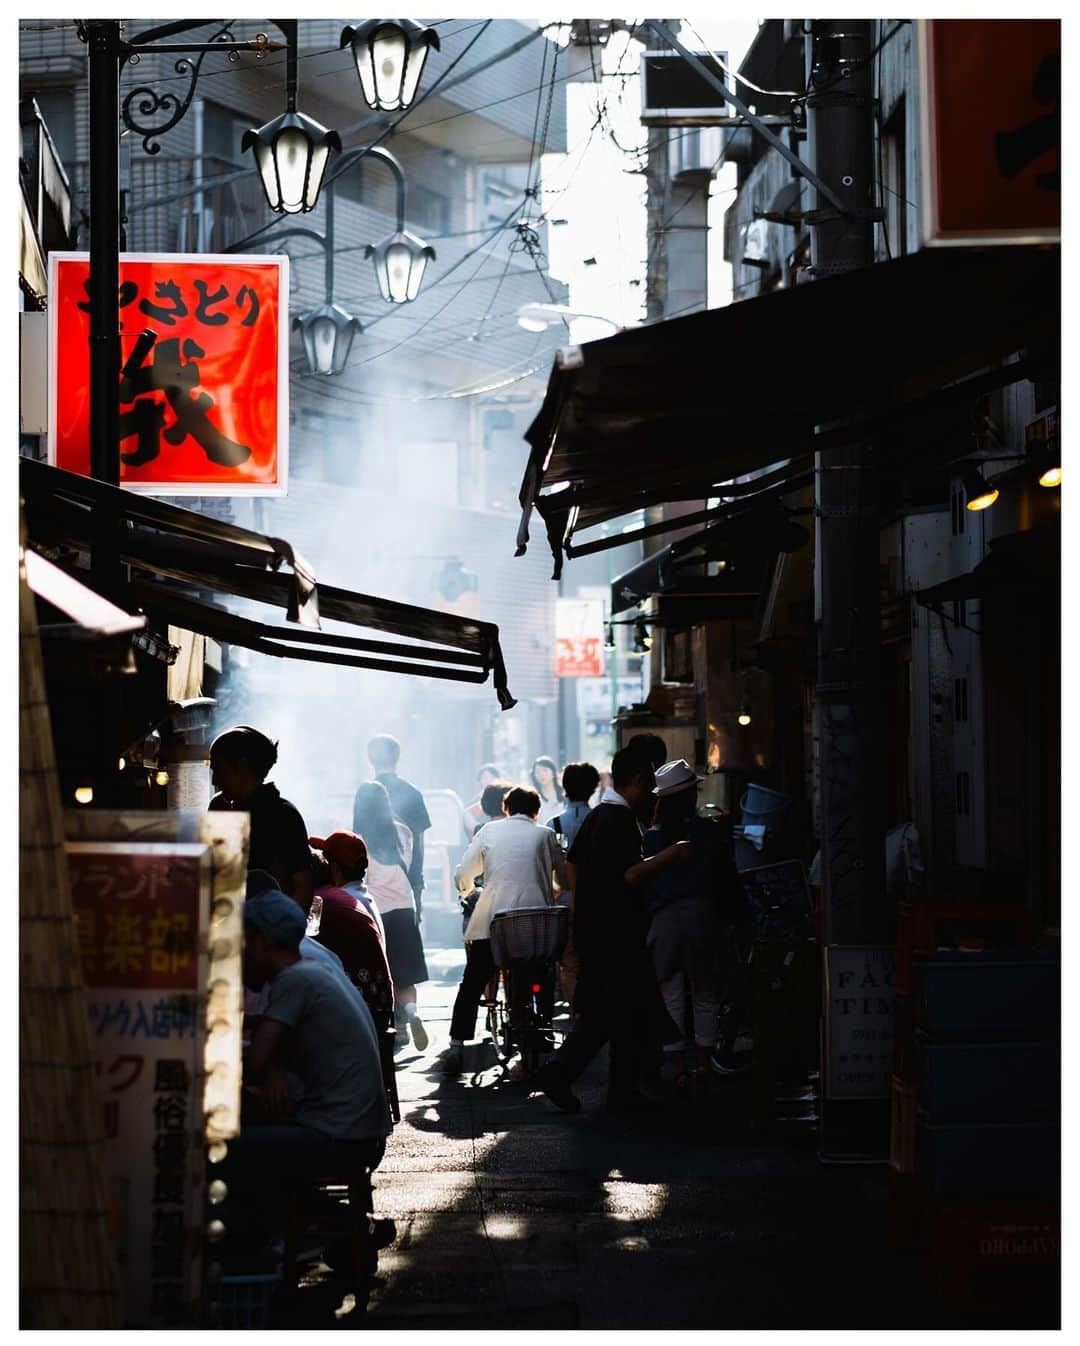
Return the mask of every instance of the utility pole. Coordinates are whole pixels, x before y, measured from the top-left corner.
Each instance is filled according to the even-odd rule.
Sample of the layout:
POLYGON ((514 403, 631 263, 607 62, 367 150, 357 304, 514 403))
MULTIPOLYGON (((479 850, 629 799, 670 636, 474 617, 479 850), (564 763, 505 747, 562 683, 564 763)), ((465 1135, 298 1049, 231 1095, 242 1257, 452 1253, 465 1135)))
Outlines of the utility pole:
MULTIPOLYGON (((817 706, 819 717, 823 932, 825 944, 882 944, 891 937, 884 899, 884 763, 881 718, 878 484, 869 445, 859 444, 815 456, 816 551, 815 600, 818 634, 817 706)), ((815 189, 814 209, 810 213, 813 281, 822 280, 872 263, 874 208, 871 24, 868 20, 814 20, 806 43, 808 148, 811 168, 841 199, 842 211, 815 189)))
MULTIPOLYGON (((646 278, 646 323, 660 322, 666 315, 668 282, 666 221, 670 212, 670 182, 667 128, 651 126, 648 130, 646 167, 647 249, 646 278)), ((644 38, 646 51, 668 50, 666 39, 647 27, 644 38)), ((676 19, 658 20, 675 36, 679 33, 682 24, 676 19)))

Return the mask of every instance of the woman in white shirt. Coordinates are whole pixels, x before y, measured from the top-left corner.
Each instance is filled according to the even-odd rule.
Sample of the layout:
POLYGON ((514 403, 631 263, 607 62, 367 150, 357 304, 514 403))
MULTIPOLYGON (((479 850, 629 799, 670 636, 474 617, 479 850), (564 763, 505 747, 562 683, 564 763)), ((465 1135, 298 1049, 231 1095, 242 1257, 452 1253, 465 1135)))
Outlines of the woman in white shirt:
POLYGON ((550 756, 540 756, 535 759, 531 771, 532 784, 540 797, 541 803, 538 820, 541 826, 545 825, 562 812, 565 806, 565 798, 559 780, 559 772, 555 762, 550 756))
POLYGON ((477 831, 454 875, 459 892, 468 892, 482 872, 484 879, 482 891, 465 932, 466 966, 455 1002, 450 1031, 450 1047, 443 1059, 443 1067, 450 1072, 461 1071, 463 1043, 473 1036, 477 1012, 484 988, 496 970, 490 943, 490 923, 496 913, 514 908, 554 904, 556 882, 560 889, 566 885, 565 857, 552 830, 536 825, 541 801, 536 791, 518 787, 507 793, 502 807, 506 817, 489 823, 477 831))
POLYGON ((374 901, 383 921, 391 976, 394 986, 399 1045, 403 1045, 407 1036, 404 1030, 407 1025, 417 1049, 423 1052, 428 1042, 428 1035, 418 1015, 416 984, 428 980, 429 976, 418 926, 414 896, 407 874, 412 852, 412 834, 404 824, 395 821, 386 789, 381 782, 371 781, 360 785, 354 800, 354 828, 364 841, 369 855, 365 879, 367 892, 374 901))

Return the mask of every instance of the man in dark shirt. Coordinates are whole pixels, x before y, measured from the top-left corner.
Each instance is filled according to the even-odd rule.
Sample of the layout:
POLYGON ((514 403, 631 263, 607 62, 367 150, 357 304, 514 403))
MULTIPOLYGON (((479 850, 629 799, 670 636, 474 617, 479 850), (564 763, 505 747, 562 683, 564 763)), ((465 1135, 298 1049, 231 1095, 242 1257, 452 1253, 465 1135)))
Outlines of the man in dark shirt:
POLYGON ((407 872, 412 889, 418 918, 422 907, 421 895, 424 885, 424 834, 432 825, 422 794, 417 788, 396 773, 400 754, 400 743, 390 734, 379 734, 368 743, 368 758, 375 771, 375 779, 382 783, 387 791, 395 818, 410 830, 413 840, 412 853, 407 872))
POLYGON ((656 984, 645 941, 647 929, 643 884, 650 875, 689 857, 690 845, 682 841, 643 862, 640 830, 634 814, 655 785, 654 771, 640 753, 629 748, 616 753, 612 763, 613 789, 605 790, 598 805, 582 823, 568 856, 568 881, 574 893, 574 936, 580 967, 574 1006, 577 1018, 563 1045, 536 1077, 537 1086, 564 1111, 576 1112, 581 1104, 569 1087, 608 1040, 611 1044, 608 1110, 614 1113, 645 1111, 654 1106, 638 1088, 640 1061, 656 984))
POLYGON ((210 746, 211 777, 216 793, 209 803, 210 810, 245 811, 250 814, 250 838, 248 868, 264 870, 272 874, 284 892, 308 911, 313 893, 313 879, 306 824, 296 807, 280 795, 276 787, 265 780, 277 760, 277 745, 255 728, 240 725, 225 731, 210 746))

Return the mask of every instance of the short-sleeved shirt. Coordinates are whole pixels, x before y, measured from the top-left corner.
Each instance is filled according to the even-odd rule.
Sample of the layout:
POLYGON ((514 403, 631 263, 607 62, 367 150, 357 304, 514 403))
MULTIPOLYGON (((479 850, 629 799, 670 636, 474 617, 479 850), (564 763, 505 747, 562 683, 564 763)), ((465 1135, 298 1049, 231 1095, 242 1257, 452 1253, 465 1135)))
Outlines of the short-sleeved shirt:
MULTIPOLYGON (((292 886, 292 875, 310 869, 311 861, 307 828, 299 811, 291 802, 283 798, 273 784, 263 783, 240 810, 250 814, 250 835, 248 868, 265 870, 273 875, 282 891, 289 892, 292 886)), ((209 809, 215 811, 228 811, 238 808, 218 793, 210 800, 209 809)))
MULTIPOLYGON (((394 816, 412 832, 416 843, 422 838, 423 834, 432 824, 422 793, 417 788, 394 772, 377 773, 375 778, 386 788, 394 816)), ((423 887, 422 857, 420 845, 414 845, 412 858, 408 864, 408 875, 414 894, 418 896, 423 887)))
POLYGON ((301 1094, 295 1120, 338 1140, 360 1140, 390 1134, 391 1123, 381 1070, 378 1041, 371 1014, 360 993, 324 965, 303 958, 280 971, 272 981, 265 1015, 288 1028, 281 1061, 282 1067, 300 1080, 301 1094))
POLYGON ((381 924, 363 899, 355 894, 355 884, 348 888, 321 887, 315 893, 322 898, 322 911, 318 942, 338 956, 350 981, 360 990, 373 1014, 384 1015, 393 1008, 393 990, 381 924))
POLYGON ((574 907, 574 935, 575 947, 584 967, 590 962, 610 963, 630 952, 636 953, 644 946, 645 920, 641 890, 632 889, 625 881, 625 872, 642 860, 641 835, 634 812, 622 804, 600 802, 581 824, 567 858, 575 866, 574 907))
MULTIPOLYGON (((715 902, 718 910, 726 917, 732 914, 738 879, 732 851, 730 826, 722 819, 713 820, 696 818, 689 819, 686 839, 693 843, 693 854, 689 859, 676 862, 652 876, 648 882, 648 909, 651 915, 677 901, 695 898, 705 898, 715 902)), ((644 855, 649 858, 663 851, 672 841, 659 827, 651 827, 645 834, 643 842, 644 855)))

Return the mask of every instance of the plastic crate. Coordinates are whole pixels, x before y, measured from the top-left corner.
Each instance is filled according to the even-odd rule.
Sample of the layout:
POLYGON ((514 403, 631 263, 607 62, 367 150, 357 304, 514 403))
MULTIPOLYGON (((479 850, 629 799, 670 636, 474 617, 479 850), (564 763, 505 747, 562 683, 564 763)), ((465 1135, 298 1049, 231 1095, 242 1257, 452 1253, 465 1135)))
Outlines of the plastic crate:
POLYGON ((1060 1188, 1060 1128, 1054 1124, 1032 1123, 969 1124, 932 1124, 919 1120, 917 1127, 917 1168, 929 1189, 936 1194, 990 1197, 1009 1196, 1057 1198, 1060 1188))
POLYGON ((268 1328, 273 1298, 283 1282, 280 1272, 273 1273, 223 1276, 219 1282, 214 1317, 214 1326, 225 1329, 268 1328))
POLYGON ((988 1122, 1013 1120, 1054 1121, 1060 1110, 1060 1048, 1057 1042, 946 1043, 924 1040, 917 1043, 920 1114, 934 1122, 988 1122))
POLYGON ((568 911, 566 907, 556 906, 522 907, 496 913, 491 922, 490 935, 492 956, 497 967, 506 967, 517 961, 553 962, 561 955, 566 944, 568 911))
POLYGON ((917 955, 914 962, 916 1026, 929 1033, 969 1034, 999 1031, 1010 1036, 1048 1037, 1057 1034, 1060 1020, 1060 963, 1054 954, 1016 951, 988 953, 976 952, 917 955))

